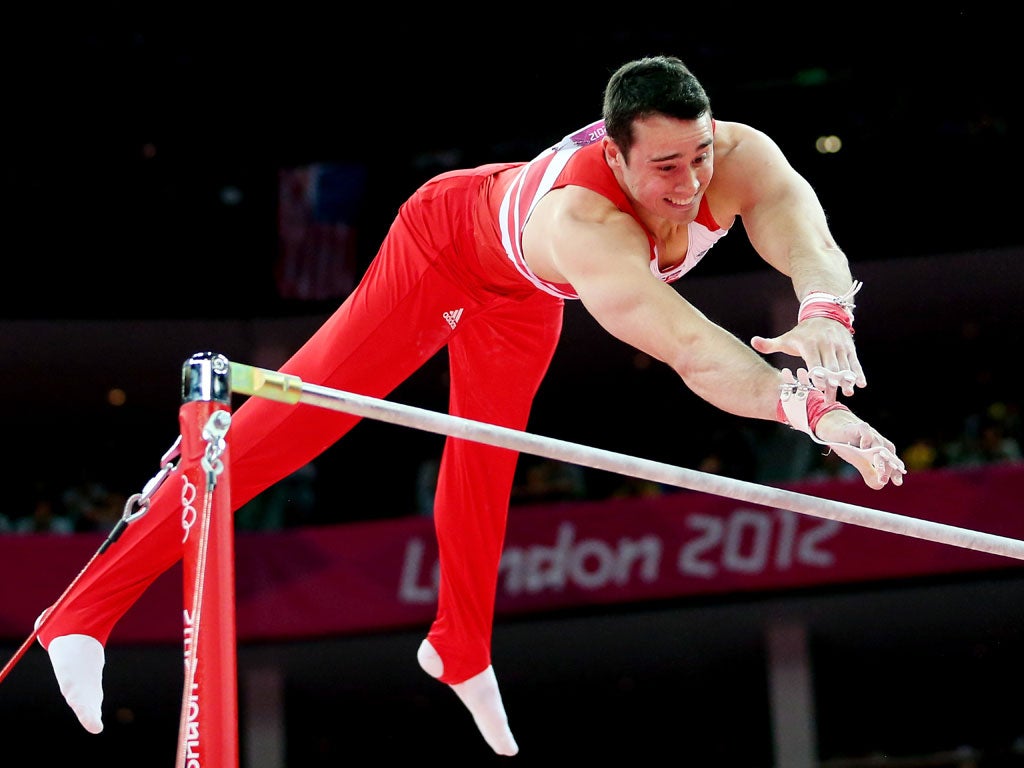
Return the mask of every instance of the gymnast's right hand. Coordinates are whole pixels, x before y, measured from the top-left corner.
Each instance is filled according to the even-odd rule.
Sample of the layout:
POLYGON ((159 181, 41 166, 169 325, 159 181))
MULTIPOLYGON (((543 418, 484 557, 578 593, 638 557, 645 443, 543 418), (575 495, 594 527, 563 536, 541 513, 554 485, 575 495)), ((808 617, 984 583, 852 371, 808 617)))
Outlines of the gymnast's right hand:
POLYGON ((850 411, 837 410, 825 414, 818 423, 816 433, 839 456, 858 470, 867 485, 876 490, 881 489, 890 482, 895 486, 902 486, 906 472, 905 463, 897 456, 894 444, 850 411))

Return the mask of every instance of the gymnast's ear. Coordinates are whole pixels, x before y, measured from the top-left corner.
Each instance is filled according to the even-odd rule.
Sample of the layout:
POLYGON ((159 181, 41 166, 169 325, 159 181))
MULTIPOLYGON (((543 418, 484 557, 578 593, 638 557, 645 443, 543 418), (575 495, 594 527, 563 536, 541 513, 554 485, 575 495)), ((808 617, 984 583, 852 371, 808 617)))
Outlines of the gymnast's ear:
POLYGON ((628 158, 625 157, 620 147, 610 138, 606 136, 604 140, 604 151, 606 160, 611 167, 616 168, 625 168, 628 164, 628 158))

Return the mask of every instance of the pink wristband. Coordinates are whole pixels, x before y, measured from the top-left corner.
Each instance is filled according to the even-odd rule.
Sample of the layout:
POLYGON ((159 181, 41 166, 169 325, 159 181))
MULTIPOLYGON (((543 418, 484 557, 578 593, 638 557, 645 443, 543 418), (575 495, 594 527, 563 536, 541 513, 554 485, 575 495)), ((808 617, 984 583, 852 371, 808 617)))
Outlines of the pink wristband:
POLYGON ((854 281, 849 291, 842 296, 817 291, 809 293, 801 302, 798 313, 798 323, 810 318, 822 317, 834 320, 841 323, 852 334, 854 333, 853 324, 853 297, 859 292, 863 285, 860 281, 854 281))
POLYGON ((818 301, 805 304, 802 303, 797 322, 801 322, 808 318, 823 317, 838 321, 852 334, 854 333, 852 317, 842 306, 833 302, 818 301))
MULTIPOLYGON (((809 389, 807 393, 806 405, 808 425, 814 435, 816 432, 816 427, 821 418, 827 413, 837 410, 850 410, 847 406, 837 401, 825 405, 825 396, 820 390, 809 389)), ((789 425, 781 399, 777 405, 777 420, 783 424, 789 425)))

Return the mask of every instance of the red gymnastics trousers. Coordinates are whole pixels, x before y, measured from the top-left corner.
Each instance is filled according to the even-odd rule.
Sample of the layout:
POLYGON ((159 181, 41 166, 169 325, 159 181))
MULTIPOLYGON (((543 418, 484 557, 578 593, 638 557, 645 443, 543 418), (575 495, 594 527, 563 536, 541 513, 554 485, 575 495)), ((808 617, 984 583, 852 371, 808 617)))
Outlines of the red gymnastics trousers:
MULTIPOLYGON (((491 188, 506 165, 491 165, 468 171, 452 171, 428 181, 402 207, 362 281, 340 307, 280 370, 306 382, 383 399, 447 344, 450 363, 450 414, 518 430, 526 427, 532 401, 550 363, 561 331, 563 300, 538 290, 516 272, 501 246, 491 188)), ((443 683, 458 684, 489 666, 498 569, 504 538, 517 452, 449 437, 443 451, 434 508, 440 563, 438 607, 428 638, 444 663, 443 683)), ((105 645, 114 625, 156 578, 182 557, 180 482, 175 471, 153 495, 149 511, 130 524, 117 542, 96 559, 49 617, 38 636, 44 648, 57 636, 78 633, 92 636, 105 645)), ((232 508, 237 508, 321 454, 360 421, 357 417, 304 404, 290 405, 251 396, 234 413, 229 436, 232 508)))

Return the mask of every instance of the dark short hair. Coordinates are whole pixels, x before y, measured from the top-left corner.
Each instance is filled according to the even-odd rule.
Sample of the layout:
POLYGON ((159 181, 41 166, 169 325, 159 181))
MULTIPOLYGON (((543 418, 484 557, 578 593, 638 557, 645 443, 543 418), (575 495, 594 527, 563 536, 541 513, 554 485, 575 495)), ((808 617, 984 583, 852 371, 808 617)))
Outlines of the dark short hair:
POLYGON ((603 113, 606 131, 627 156, 634 140, 633 125, 635 120, 659 114, 679 119, 693 120, 710 111, 710 101, 702 85, 679 58, 672 56, 652 56, 631 61, 623 65, 611 75, 604 92, 603 113))

